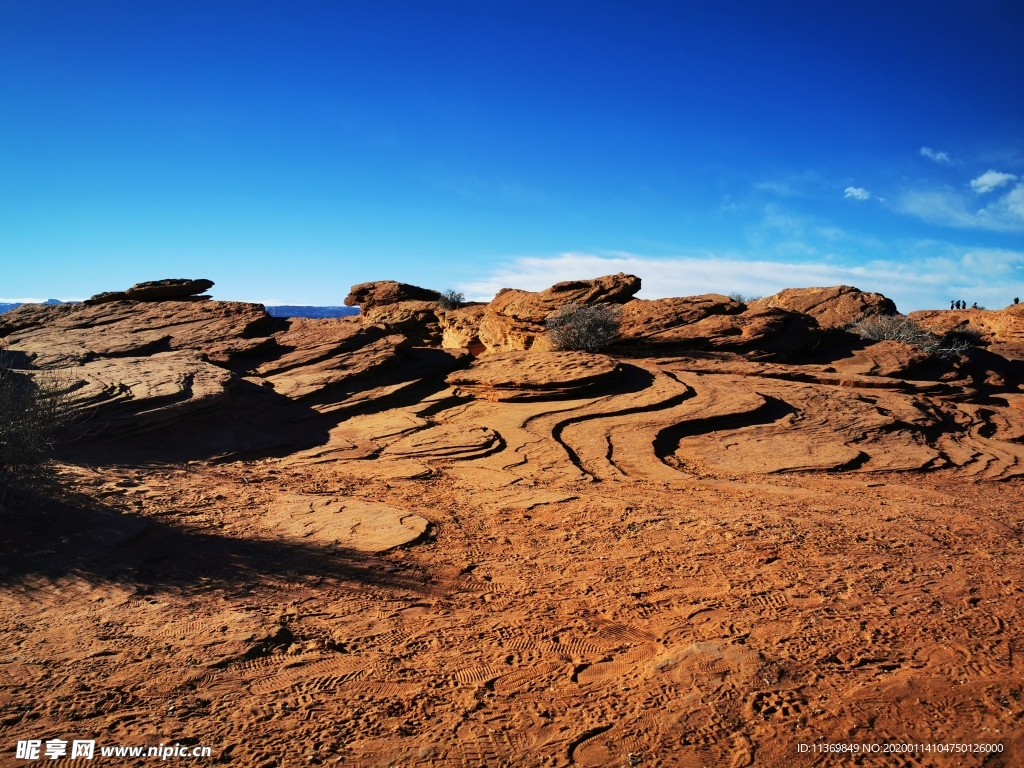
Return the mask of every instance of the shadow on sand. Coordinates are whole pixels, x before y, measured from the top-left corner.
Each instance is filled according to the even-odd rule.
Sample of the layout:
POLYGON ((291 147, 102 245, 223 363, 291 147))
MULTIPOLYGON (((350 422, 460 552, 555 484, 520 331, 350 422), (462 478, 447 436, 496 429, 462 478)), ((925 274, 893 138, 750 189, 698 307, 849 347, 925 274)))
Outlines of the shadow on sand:
POLYGON ((0 585, 8 586, 72 576, 96 583, 108 582, 145 590, 215 586, 228 589, 269 585, 277 582, 336 581, 418 592, 424 590, 424 575, 399 569, 381 556, 341 547, 326 547, 285 540, 240 539, 204 530, 197 530, 156 519, 112 509, 82 497, 70 496, 21 501, 15 506, 0 509, 0 546, 5 554, 0 563, 0 585))

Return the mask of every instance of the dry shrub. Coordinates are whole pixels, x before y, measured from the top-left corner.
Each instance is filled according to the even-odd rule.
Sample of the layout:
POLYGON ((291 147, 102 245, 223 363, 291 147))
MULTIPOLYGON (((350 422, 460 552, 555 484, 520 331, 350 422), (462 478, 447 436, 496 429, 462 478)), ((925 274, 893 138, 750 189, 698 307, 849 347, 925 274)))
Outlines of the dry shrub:
POLYGON ((58 371, 28 372, 13 368, 9 357, 0 353, 0 505, 10 493, 19 490, 32 490, 50 478, 47 465, 52 457, 59 434, 68 422, 72 411, 69 396, 69 390, 58 371))
POLYGON ((944 358, 956 358, 971 348, 979 346, 981 342, 981 334, 975 330, 964 325, 939 336, 921 327, 908 317, 901 315, 869 315, 852 324, 849 329, 863 338, 875 341, 897 341, 915 346, 929 354, 944 358))
POLYGON ((739 303, 745 304, 749 304, 759 300, 763 297, 759 296, 742 294, 741 292, 732 292, 728 294, 728 298, 739 303))
POLYGON ((463 293, 450 289, 442 292, 437 301, 438 305, 441 309, 450 310, 459 309, 465 302, 465 297, 463 293))
POLYGON ((549 339, 554 349, 578 351, 596 352, 608 347, 618 339, 620 327, 619 307, 607 304, 581 305, 573 303, 564 306, 547 317, 546 325, 549 339))

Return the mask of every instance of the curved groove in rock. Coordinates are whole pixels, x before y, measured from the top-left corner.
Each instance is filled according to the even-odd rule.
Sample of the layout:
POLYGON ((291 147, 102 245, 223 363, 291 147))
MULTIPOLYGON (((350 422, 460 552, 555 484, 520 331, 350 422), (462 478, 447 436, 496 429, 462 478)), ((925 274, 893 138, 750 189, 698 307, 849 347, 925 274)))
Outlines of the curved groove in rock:
POLYGON ((775 423, 789 415, 798 415, 799 411, 785 401, 758 393, 763 399, 763 403, 753 411, 688 420, 661 430, 655 437, 653 442, 656 456, 664 462, 667 457, 673 455, 678 449, 681 441, 685 438, 714 432, 775 423))

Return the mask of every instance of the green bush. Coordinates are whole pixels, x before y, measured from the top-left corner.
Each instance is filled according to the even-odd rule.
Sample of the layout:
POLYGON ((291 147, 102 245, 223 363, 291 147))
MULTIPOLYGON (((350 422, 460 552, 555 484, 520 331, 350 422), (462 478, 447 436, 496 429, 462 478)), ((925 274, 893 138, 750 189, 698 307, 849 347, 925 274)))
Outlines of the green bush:
POLYGON ((62 428, 67 424, 71 410, 67 387, 63 386, 58 371, 29 372, 13 368, 9 358, 0 353, 0 504, 13 492, 19 490, 32 490, 48 478, 47 464, 51 459, 62 428))
POLYGON ((547 317, 546 325, 549 339, 554 349, 596 352, 608 347, 618 339, 620 327, 619 307, 607 304, 579 305, 574 303, 565 306, 547 317))

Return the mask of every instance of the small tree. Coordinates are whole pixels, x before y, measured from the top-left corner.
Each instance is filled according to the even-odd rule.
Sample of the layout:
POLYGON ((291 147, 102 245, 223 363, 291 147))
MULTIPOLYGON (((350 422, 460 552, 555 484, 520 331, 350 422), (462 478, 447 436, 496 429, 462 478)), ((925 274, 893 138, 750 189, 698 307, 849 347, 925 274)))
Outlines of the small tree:
POLYGON ((459 308, 465 301, 465 297, 463 293, 449 289, 440 294, 437 302, 440 308, 447 310, 451 310, 459 308))
POLYGON ((573 303, 565 306, 553 313, 547 318, 546 325, 549 338, 554 349, 596 352, 609 346, 618 339, 620 327, 619 307, 607 304, 581 305, 573 303))
POLYGON ((14 489, 30 489, 40 484, 48 475, 46 465, 52 457, 60 431, 67 424, 71 411, 69 393, 56 372, 46 371, 33 375, 13 368, 9 358, 0 353, 0 505, 14 489))

